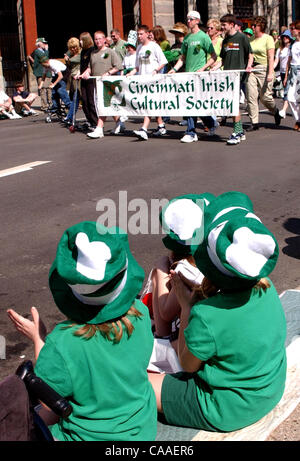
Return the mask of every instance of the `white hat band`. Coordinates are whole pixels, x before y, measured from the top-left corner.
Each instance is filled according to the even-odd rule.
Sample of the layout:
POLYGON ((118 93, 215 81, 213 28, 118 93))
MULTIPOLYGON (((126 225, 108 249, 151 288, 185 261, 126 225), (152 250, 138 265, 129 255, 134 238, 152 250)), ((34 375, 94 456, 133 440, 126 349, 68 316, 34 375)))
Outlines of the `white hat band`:
MULTIPOLYGON (((123 277, 121 282, 116 289, 111 292, 107 294, 102 296, 92 297, 86 296, 75 290, 81 287, 86 287, 86 285, 74 285, 76 286, 69 285, 74 295, 77 299, 85 304, 97 306, 105 305, 114 301, 120 294, 125 286, 127 279, 127 270, 126 270, 123 277)), ((99 285, 93 285, 94 288, 98 289, 105 284, 99 285)))

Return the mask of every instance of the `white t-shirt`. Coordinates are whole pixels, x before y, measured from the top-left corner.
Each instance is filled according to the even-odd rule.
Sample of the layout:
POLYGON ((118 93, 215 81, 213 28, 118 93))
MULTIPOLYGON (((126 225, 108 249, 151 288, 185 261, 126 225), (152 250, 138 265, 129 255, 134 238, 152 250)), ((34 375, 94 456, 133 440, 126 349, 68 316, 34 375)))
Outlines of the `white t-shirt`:
POLYGON ((138 68, 138 75, 151 75, 154 70, 157 70, 157 68, 168 63, 168 62, 161 48, 156 42, 151 41, 146 45, 141 45, 141 44, 137 47, 136 56, 136 60, 135 67, 138 68))
POLYGON ((282 49, 279 48, 276 52, 276 59, 279 58, 280 69, 280 73, 285 73, 288 59, 290 54, 290 51, 289 47, 286 47, 282 49))
MULTIPOLYGON (((53 59, 49 59, 50 67, 50 71, 52 72, 52 76, 56 75, 58 72, 62 72, 66 70, 66 65, 60 61, 58 60, 53 59)), ((45 72, 46 74, 47 70, 47 68, 45 72)))
POLYGON ((291 65, 300 66, 300 41, 296 41, 292 46, 290 49, 290 54, 292 57, 292 59, 290 63, 291 65))
POLYGON ((0 90, 0 104, 2 104, 8 100, 9 98, 9 96, 2 90, 0 90))
POLYGON ((132 54, 129 54, 125 55, 124 59, 122 64, 124 69, 131 69, 135 68, 136 60, 136 53, 132 54))

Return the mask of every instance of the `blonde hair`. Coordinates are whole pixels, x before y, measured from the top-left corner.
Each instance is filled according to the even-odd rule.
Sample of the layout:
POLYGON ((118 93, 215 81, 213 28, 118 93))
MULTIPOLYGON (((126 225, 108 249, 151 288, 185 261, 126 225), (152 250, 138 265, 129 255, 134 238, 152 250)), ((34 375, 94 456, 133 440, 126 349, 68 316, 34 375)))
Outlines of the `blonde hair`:
MULTIPOLYGON (((89 339, 95 336, 99 332, 108 340, 112 341, 115 343, 119 343, 123 335, 123 331, 124 327, 129 338, 134 331, 134 327, 128 317, 129 316, 140 318, 143 314, 138 311, 135 307, 131 306, 129 310, 122 316, 109 322, 98 324, 86 324, 78 328, 74 333, 75 336, 79 336, 84 338, 89 339)), ((78 324, 73 323, 65 328, 68 328, 74 327, 78 324)))
MULTIPOLYGON (((204 277, 204 278, 201 285, 197 288, 195 290, 198 294, 201 300, 202 299, 206 299, 215 295, 220 290, 206 277, 204 277)), ((261 278, 252 288, 258 291, 262 290, 265 292, 271 286, 269 282, 266 278, 261 278)))
POLYGON ((72 37, 68 40, 67 45, 67 46, 69 50, 73 47, 75 48, 76 47, 78 53, 80 50, 80 44, 79 39, 75 37, 72 37))
POLYGON ((217 19, 212 18, 207 21, 207 26, 212 25, 214 26, 217 31, 221 31, 222 30, 221 26, 221 22, 217 19))

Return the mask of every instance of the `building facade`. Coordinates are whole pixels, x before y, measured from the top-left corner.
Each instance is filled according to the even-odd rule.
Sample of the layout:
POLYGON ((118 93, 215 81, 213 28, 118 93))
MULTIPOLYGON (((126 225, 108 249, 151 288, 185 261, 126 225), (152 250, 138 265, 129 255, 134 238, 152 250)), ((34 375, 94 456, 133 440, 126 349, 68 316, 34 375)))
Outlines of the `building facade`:
POLYGON ((49 43, 50 56, 54 58, 62 58, 65 51, 67 40, 74 35, 78 37, 81 32, 87 31, 92 34, 97 30, 102 30, 109 35, 112 28, 118 28, 124 38, 131 29, 135 29, 138 24, 147 24, 150 28, 158 24, 164 27, 170 40, 175 39, 168 31, 176 21, 185 22, 189 10, 199 10, 204 26, 209 18, 218 18, 227 13, 233 13, 246 24, 250 24, 253 15, 264 15, 268 20, 269 29, 287 25, 300 16, 299 0, 170 0, 97 0, 71 5, 60 0, 51 0, 51 9, 48 2, 41 0, 1 0, 0 7, 0 87, 5 87, 9 92, 16 80, 25 80, 25 84, 30 87, 34 83, 34 79, 30 78, 30 69, 27 56, 31 54, 35 48, 35 41, 37 37, 46 37, 49 43))

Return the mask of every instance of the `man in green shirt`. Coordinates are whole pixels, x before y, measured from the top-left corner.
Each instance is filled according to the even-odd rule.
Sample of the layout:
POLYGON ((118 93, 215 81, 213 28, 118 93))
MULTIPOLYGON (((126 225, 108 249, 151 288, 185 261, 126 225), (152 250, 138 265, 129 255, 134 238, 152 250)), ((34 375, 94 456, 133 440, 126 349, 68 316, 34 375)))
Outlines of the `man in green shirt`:
MULTIPOLYGON (((191 32, 184 38, 181 49, 181 55, 175 66, 168 72, 171 73, 177 72, 185 63, 185 72, 200 72, 204 71, 213 65, 217 58, 210 37, 199 28, 199 24, 201 20, 200 15, 197 11, 190 11, 187 16, 187 22, 191 32), (207 55, 211 55, 210 59, 207 60, 207 55)), ((180 142, 188 143, 199 140, 198 139, 195 129, 196 127, 197 117, 188 117, 187 121, 188 123, 187 130, 180 142)), ((208 127, 212 136, 215 132, 215 122, 213 118, 209 116, 210 117, 201 117, 204 125, 208 127)))
MULTIPOLYGON (((236 20, 235 16, 229 14, 222 17, 221 20, 222 29, 225 33, 225 37, 223 41, 220 56, 222 61, 219 63, 218 67, 223 66, 224 70, 241 70, 250 71, 253 61, 253 52, 252 52, 249 40, 246 35, 236 30, 236 20)), ((241 140, 245 140, 246 138, 243 130, 240 112, 237 116, 233 117, 234 127, 233 133, 227 141, 227 144, 232 145, 239 144, 241 140)), ((247 78, 248 74, 245 72, 240 74, 240 79, 241 85, 247 78)))
POLYGON ((111 38, 113 42, 111 46, 120 58, 122 62, 126 54, 126 50, 125 41, 121 39, 120 31, 117 29, 113 29, 111 32, 111 38))

